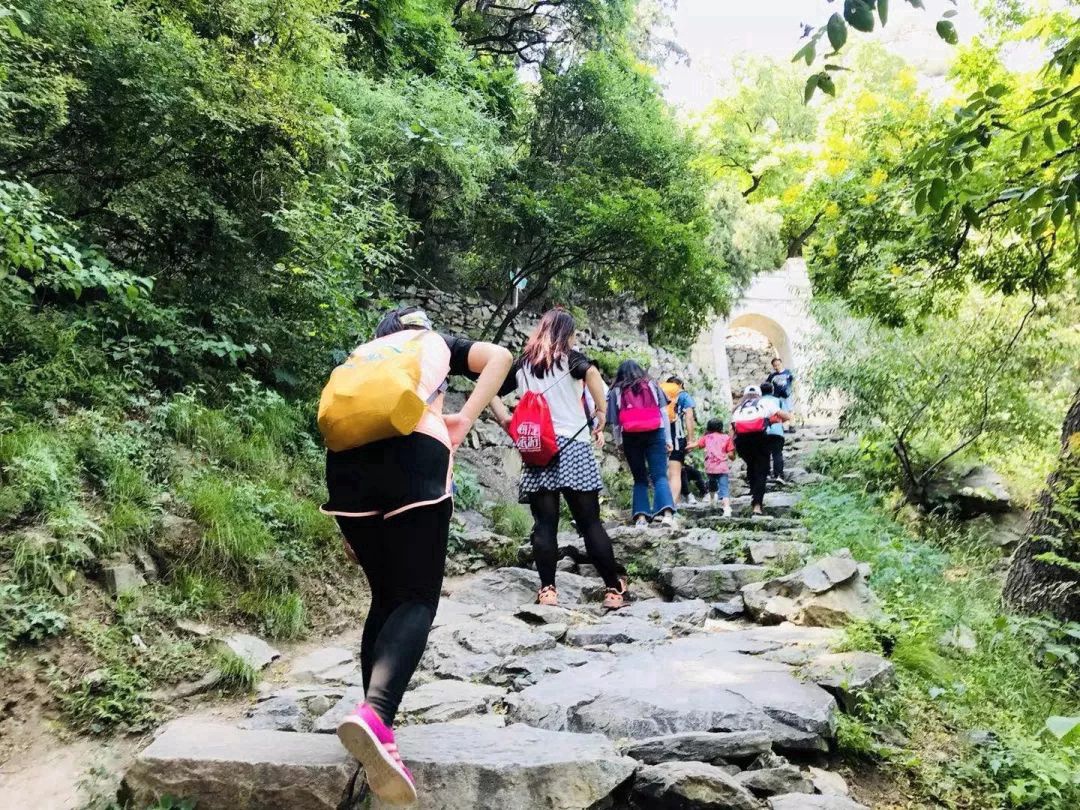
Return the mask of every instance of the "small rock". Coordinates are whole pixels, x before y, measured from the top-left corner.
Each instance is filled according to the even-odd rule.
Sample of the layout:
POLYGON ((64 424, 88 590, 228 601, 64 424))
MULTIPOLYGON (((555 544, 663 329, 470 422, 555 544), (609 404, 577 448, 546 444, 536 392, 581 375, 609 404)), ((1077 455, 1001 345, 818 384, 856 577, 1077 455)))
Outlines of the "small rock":
POLYGON ((80 681, 83 685, 92 690, 99 686, 103 685, 108 679, 108 673, 103 667, 92 671, 84 675, 80 681))
POLYGON ((729 599, 738 594, 743 587, 749 583, 756 582, 763 578, 766 572, 765 567, 737 563, 707 566, 691 567, 682 566, 661 570, 661 580, 676 598, 718 601, 729 599))
POLYGON ((567 625, 563 624, 547 624, 539 626, 538 630, 550 636, 557 641, 562 640, 566 635, 569 629, 567 625))
POLYGON ((145 548, 140 547, 136 547, 133 553, 140 568, 146 580, 152 582, 156 581, 159 577, 159 569, 154 559, 145 548))
POLYGON ((751 541, 746 544, 747 557, 751 563, 758 565, 776 564, 792 560, 802 561, 810 552, 810 547, 807 543, 791 541, 763 540, 761 541, 751 541))
POLYGON ((195 636, 206 637, 213 635, 213 628, 208 624, 182 619, 180 619, 175 622, 177 629, 195 636))
POLYGON ((222 639, 222 643, 236 655, 257 671, 261 670, 280 657, 281 653, 259 638, 250 634, 236 633, 222 639))
POLYGON ((977 640, 973 630, 964 624, 958 624, 941 635, 938 642, 940 647, 966 655, 972 655, 977 649, 977 640))
POLYGON ((311 722, 308 714, 296 699, 291 697, 274 697, 259 703, 248 712, 248 717, 239 724, 240 728, 252 730, 268 730, 298 732, 306 731, 311 722))
POLYGON ((811 766, 807 770, 807 774, 817 793, 826 795, 847 796, 850 791, 843 777, 836 773, 820 768, 811 766))
POLYGON ((106 589, 111 595, 121 595, 136 592, 146 584, 142 575, 135 566, 129 563, 122 563, 104 567, 103 571, 106 589))
POLYGON ((343 695, 331 709, 315 720, 312 730, 319 733, 334 733, 341 721, 351 713, 357 704, 364 700, 364 691, 362 687, 351 687, 346 689, 343 695))

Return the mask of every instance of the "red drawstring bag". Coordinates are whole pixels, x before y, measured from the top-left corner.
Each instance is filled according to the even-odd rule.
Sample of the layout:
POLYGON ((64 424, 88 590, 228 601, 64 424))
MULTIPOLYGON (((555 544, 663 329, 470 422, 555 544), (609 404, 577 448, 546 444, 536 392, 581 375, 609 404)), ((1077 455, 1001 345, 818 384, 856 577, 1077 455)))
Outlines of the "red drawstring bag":
POLYGON ((526 391, 514 411, 509 428, 509 434, 524 463, 534 466, 545 467, 549 464, 558 452, 557 439, 548 401, 543 393, 526 391))

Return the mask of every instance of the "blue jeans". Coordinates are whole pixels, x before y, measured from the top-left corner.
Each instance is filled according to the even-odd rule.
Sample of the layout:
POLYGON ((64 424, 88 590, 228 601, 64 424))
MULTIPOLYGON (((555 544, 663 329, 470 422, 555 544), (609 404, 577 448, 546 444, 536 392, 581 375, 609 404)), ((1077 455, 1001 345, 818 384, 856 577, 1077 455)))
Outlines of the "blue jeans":
POLYGON ((720 474, 708 473, 709 491, 717 494, 719 498, 724 499, 728 498, 730 490, 729 477, 729 473, 718 473, 720 474))
POLYGON ((623 447, 633 479, 632 512, 635 519, 640 516, 653 517, 666 510, 675 511, 672 493, 667 476, 668 457, 667 446, 669 434, 665 428, 642 433, 622 433, 623 447), (650 507, 650 481, 654 492, 654 500, 650 507))

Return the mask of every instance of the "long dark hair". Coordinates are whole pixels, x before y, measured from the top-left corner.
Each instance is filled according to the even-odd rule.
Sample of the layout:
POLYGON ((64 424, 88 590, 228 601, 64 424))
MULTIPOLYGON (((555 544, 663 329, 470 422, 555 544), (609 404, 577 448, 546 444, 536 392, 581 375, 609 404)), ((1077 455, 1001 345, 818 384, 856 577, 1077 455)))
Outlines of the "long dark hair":
POLYGON ((522 357, 528 363, 531 373, 538 379, 543 378, 549 370, 568 357, 571 341, 576 331, 576 325, 573 316, 565 310, 557 308, 545 313, 524 347, 522 357))
POLYGON ((406 329, 419 330, 425 329, 425 327, 418 325, 410 325, 402 324, 401 318, 406 315, 417 312, 423 312, 420 306, 407 306, 397 308, 386 313, 381 320, 375 330, 375 338, 380 338, 406 329))
POLYGON ((612 385, 613 388, 626 389, 634 386, 641 381, 649 381, 650 378, 645 370, 640 364, 633 360, 625 360, 618 367, 615 378, 612 385))

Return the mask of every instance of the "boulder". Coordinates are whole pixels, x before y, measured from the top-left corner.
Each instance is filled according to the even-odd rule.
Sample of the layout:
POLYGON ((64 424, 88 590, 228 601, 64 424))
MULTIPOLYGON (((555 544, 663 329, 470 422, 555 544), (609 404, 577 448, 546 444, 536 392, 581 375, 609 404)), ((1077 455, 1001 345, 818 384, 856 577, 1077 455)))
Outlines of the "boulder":
POLYGON ((879 603, 865 580, 869 568, 855 562, 844 549, 834 554, 816 561, 788 575, 762 582, 751 583, 742 588, 742 595, 748 613, 759 623, 772 624, 787 621, 805 625, 831 627, 840 626, 853 619, 873 619, 882 615, 879 603))
POLYGON ((241 633, 235 633, 222 639, 222 643, 237 656, 258 672, 280 657, 281 653, 263 640, 255 636, 241 633))
POLYGON ((506 614, 490 613, 483 620, 471 619, 442 625, 432 630, 420 667, 440 677, 464 680, 500 680, 498 676, 508 659, 553 649, 557 642, 552 636, 506 614))
POLYGON ((799 682, 788 666, 728 650, 718 643, 723 634, 701 634, 640 648, 624 647, 614 654, 544 678, 507 699, 511 718, 542 728, 561 731, 600 732, 612 738, 638 740, 680 732, 735 731, 761 730, 779 747, 822 750, 835 731, 835 700, 816 685, 799 682))
MULTIPOLYGON (((619 755, 611 743, 599 735, 579 735, 551 732, 518 724, 498 729, 459 724, 437 724, 403 727, 397 734, 397 741, 419 788, 418 810, 460 810, 464 808, 498 808, 502 810, 534 810, 541 807, 553 810, 583 810, 605 799, 634 772, 636 761, 619 755)), ((372 807, 379 810, 387 806, 375 800, 372 807)))
POLYGON ((659 736, 636 741, 626 744, 623 749, 623 753, 647 764, 656 764, 668 761, 695 761, 713 764, 724 764, 734 760, 742 760, 770 750, 772 741, 765 732, 751 730, 734 732, 692 732, 659 736))
POLYGON ((680 566, 661 570, 661 579, 664 585, 676 599, 700 599, 714 601, 727 600, 738 594, 745 585, 762 580, 766 574, 766 567, 737 563, 694 567, 680 566))
POLYGON ((633 785, 633 797, 637 808, 652 810, 757 810, 760 806, 754 796, 733 777, 721 768, 701 762, 666 762, 658 765, 642 767, 638 772, 633 785))
POLYGON ((752 792, 755 796, 764 797, 777 795, 798 793, 811 795, 814 791, 813 783, 796 767, 788 765, 778 767, 744 771, 735 777, 738 782, 752 792))
POLYGON ((928 492, 928 498, 934 504, 953 510, 963 518, 969 518, 985 514, 994 514, 1008 512, 1012 506, 1011 497, 1004 480, 994 469, 985 465, 976 465, 965 470, 942 476, 932 484, 928 492))
POLYGON ((802 677, 815 683, 831 692, 844 708, 853 709, 860 697, 878 692, 891 684, 894 676, 893 664, 880 656, 869 652, 853 651, 852 652, 828 653, 813 660, 799 671, 802 677))
POLYGON ((124 777, 120 795, 134 807, 154 806, 162 796, 170 795, 195 801, 200 810, 254 810, 267 807, 287 807, 291 810, 335 810, 346 795, 356 764, 335 738, 321 735, 259 730, 244 730, 218 724, 177 720, 166 726, 149 746, 138 755, 124 777))
POLYGON ((793 793, 770 797, 768 801, 768 807, 772 810, 869 810, 871 809, 845 796, 837 795, 811 795, 800 793, 793 793))
POLYGON ((833 628, 802 627, 789 623, 779 625, 743 627, 716 633, 715 643, 719 649, 753 655, 772 661, 797 666, 802 666, 829 652, 833 646, 841 640, 842 632, 833 628))
POLYGON ((505 695, 505 690, 491 686, 455 680, 438 680, 423 684, 405 693, 399 709, 401 715, 408 720, 426 723, 446 722, 470 715, 484 714, 493 704, 505 695))

